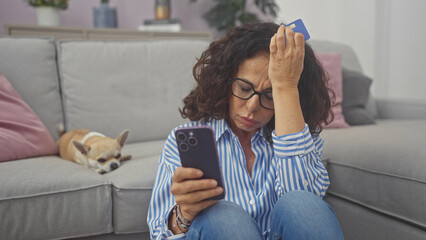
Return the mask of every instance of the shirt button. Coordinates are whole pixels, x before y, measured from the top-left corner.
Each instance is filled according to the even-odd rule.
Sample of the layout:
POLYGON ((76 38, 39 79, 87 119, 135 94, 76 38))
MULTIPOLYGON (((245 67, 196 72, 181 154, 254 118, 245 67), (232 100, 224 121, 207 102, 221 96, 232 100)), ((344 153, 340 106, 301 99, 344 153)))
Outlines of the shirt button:
POLYGON ((254 199, 251 199, 249 202, 250 205, 254 205, 255 203, 254 199))
POLYGON ((308 181, 304 179, 303 182, 304 186, 307 187, 308 185, 308 181))

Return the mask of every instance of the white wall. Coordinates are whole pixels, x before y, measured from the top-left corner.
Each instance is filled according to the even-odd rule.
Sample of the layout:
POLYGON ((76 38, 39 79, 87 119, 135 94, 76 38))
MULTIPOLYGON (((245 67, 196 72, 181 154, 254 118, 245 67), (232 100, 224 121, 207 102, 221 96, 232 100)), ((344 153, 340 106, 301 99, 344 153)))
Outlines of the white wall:
POLYGON ((358 56, 365 74, 373 79, 372 92, 377 97, 385 97, 415 99, 426 99, 426 77, 421 68, 426 68, 426 27, 420 25, 426 23, 426 0, 301 0, 277 0, 281 10, 277 21, 289 22, 299 17, 303 19, 313 39, 324 39, 347 44, 353 47, 358 56))
POLYGON ((278 21, 289 22, 298 18, 302 18, 310 33, 312 39, 322 39, 349 44, 354 48, 360 60, 363 69, 366 74, 371 77, 375 76, 374 59, 375 26, 374 22, 375 8, 375 0, 304 0, 300 1, 294 0, 278 0, 281 10, 278 21))
POLYGON ((387 91, 389 95, 401 98, 412 97, 426 99, 426 16, 426 0, 387 0, 387 3, 390 4, 390 20, 387 26, 389 28, 388 57, 388 67, 383 70, 388 72, 388 80, 387 91))

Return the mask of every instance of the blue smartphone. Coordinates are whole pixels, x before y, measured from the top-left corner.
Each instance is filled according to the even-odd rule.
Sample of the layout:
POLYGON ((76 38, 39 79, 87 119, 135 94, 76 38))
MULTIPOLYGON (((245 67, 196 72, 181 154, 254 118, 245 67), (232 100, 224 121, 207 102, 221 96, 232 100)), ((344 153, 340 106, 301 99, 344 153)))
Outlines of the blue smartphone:
POLYGON ((216 200, 223 199, 225 195, 225 190, 223 184, 223 180, 220 168, 218 155, 215 138, 214 137, 214 132, 209 126, 198 126, 194 127, 190 127, 180 128, 176 130, 175 135, 177 144, 182 166, 187 167, 200 169, 203 173, 202 179, 213 179, 217 181, 218 185, 223 188, 222 194, 208 199, 211 200, 216 200))

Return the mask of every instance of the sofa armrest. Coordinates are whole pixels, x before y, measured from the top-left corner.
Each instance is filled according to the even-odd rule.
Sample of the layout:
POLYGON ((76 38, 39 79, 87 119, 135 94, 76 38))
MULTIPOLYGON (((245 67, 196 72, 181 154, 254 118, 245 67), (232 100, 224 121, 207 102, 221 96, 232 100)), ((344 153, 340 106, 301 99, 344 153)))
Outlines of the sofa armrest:
POLYGON ((376 99, 376 103, 378 112, 378 119, 426 119, 426 100, 411 100, 391 99, 387 98, 385 99, 376 99))

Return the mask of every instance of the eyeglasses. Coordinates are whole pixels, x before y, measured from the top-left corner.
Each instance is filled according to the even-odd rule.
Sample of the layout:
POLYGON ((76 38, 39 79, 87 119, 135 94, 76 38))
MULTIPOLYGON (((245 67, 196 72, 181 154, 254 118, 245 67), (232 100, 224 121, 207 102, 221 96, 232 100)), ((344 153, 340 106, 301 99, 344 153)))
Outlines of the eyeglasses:
POLYGON ((259 95, 259 104, 264 108, 270 110, 274 110, 274 104, 272 94, 272 90, 266 90, 262 92, 258 92, 256 91, 251 83, 245 80, 238 78, 236 78, 232 80, 231 85, 231 89, 232 93, 234 96, 243 100, 247 100, 254 96, 255 94, 259 95))

